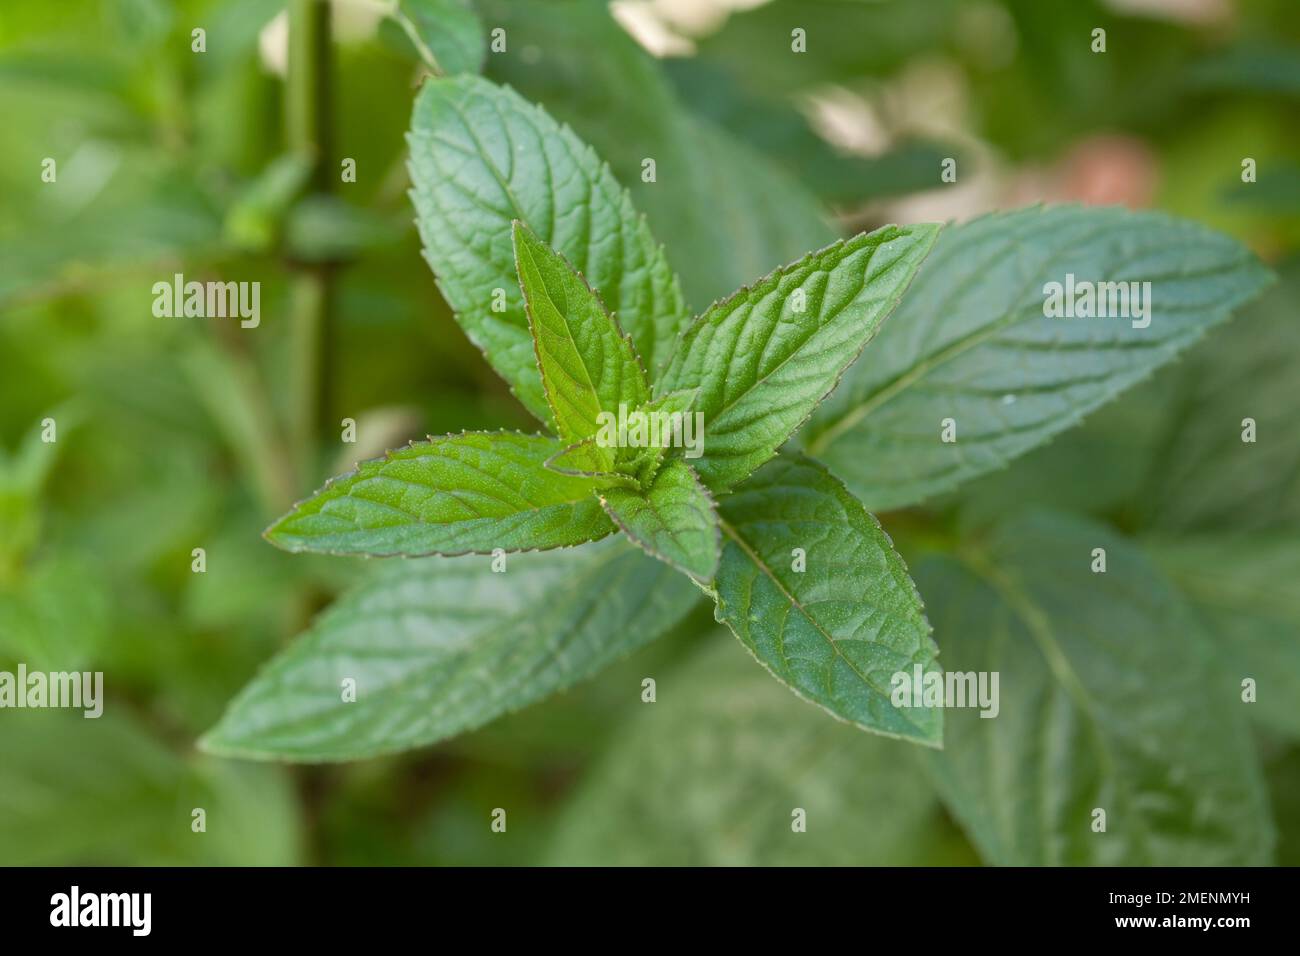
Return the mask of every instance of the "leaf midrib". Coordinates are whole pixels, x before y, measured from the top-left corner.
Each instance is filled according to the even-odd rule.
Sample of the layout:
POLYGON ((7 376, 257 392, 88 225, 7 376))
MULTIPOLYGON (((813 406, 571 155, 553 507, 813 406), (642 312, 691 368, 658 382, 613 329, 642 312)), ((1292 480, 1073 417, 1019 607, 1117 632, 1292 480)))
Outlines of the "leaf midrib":
MULTIPOLYGON (((834 653, 864 684, 886 699, 890 699, 890 692, 884 690, 864 674, 843 654, 835 640, 792 593, 785 586, 766 563, 748 544, 736 529, 719 514, 718 518, 720 530, 735 542, 762 573, 767 576, 794 608, 824 637, 834 653)), ((918 741, 930 744, 925 728, 904 716, 919 733, 918 741)), ((870 727, 852 719, 852 724, 877 733, 887 733, 876 727, 870 727)), ((816 703, 841 719, 847 719, 829 710, 824 704, 816 703)), ((781 678, 782 682, 793 688, 793 684, 781 678)))
MULTIPOLYGON (((522 253, 527 256, 533 270, 539 278, 542 287, 539 291, 546 299, 562 324, 567 342, 576 356, 585 381, 578 381, 562 363, 556 362, 560 369, 581 388, 585 387, 591 396, 595 398, 594 404, 599 408, 601 404, 598 391, 592 380, 592 373, 587 363, 587 358, 575 339, 567 308, 562 312, 551 295, 536 259, 526 244, 521 245, 522 253)), ((571 411, 582 414, 582 410, 577 408, 572 400, 565 399, 571 411)), ((534 340, 540 360, 541 344, 541 337, 534 334, 534 340)), ((547 377, 539 361, 539 373, 545 386, 547 377)), ((592 436, 574 436, 572 441, 582 441, 592 436)), ((558 409, 552 408, 552 412, 556 414, 558 427, 558 409)), ((558 395, 551 399, 556 402, 561 401, 558 395)))
MULTIPOLYGON (((1132 804, 1132 795, 1118 769, 1110 744, 1098 715, 1099 708, 1074 670, 1053 631, 1048 615, 1011 576, 1001 570, 985 552, 971 549, 962 554, 963 563, 987 583, 1023 624, 1042 655, 1050 673, 1071 698, 1091 727, 1103 775, 1109 776, 1112 786, 1128 794, 1128 802, 1132 804)), ((1145 852, 1148 845, 1148 832, 1140 815, 1134 814, 1134 843, 1145 852)))
MULTIPOLYGON (((814 457, 822 453, 829 444, 872 412, 934 369, 952 360, 1009 328, 1029 319, 1033 315, 1025 316, 1026 308, 1011 311, 1007 318, 975 331, 944 349, 930 356, 886 384, 809 441, 806 452, 814 457)), ((1023 299, 1042 273, 1059 262, 1061 257, 1076 245, 1091 241, 1111 227, 1111 223, 1107 222, 1059 249, 1039 266, 1013 302, 1023 299)), ((960 285, 948 299, 948 303, 960 295, 960 285)), ((1018 238, 1013 245, 1023 249, 1023 241, 1018 238)))

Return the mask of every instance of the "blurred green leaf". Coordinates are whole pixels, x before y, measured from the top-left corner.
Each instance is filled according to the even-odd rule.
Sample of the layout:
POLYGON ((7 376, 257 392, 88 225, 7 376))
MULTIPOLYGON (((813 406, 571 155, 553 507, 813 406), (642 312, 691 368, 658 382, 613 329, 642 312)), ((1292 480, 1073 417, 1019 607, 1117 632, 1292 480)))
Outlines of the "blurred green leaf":
POLYGON ((966 550, 964 560, 932 557, 918 567, 916 577, 942 650, 946 673, 998 673, 998 712, 991 720, 972 708, 945 714, 945 750, 930 759, 942 796, 989 864, 1010 865, 1256 865, 1271 862, 1274 837, 1260 768, 1250 742, 1238 681, 1224 678, 1213 659, 1214 650, 1183 599, 1136 547, 1099 525, 1043 513, 1004 524, 986 543, 966 550), (1096 547, 1105 549, 1106 573, 1092 573, 1096 547), (1095 831, 1096 810, 1105 811, 1105 832, 1095 831))
POLYGON ((777 164, 828 203, 853 206, 871 200, 937 187, 943 158, 952 157, 963 167, 963 152, 954 145, 909 138, 877 156, 866 157, 843 152, 814 132, 807 119, 786 99, 762 96, 747 89, 740 80, 700 56, 665 60, 662 67, 675 86, 679 99, 706 120, 722 128, 777 164))
POLYGON ((69 438, 81 417, 74 407, 65 407, 44 418, 27 432, 18 448, 11 455, 0 445, 0 587, 16 576, 20 566, 38 540, 41 528, 42 494, 48 476, 53 467, 60 448, 57 439, 61 428, 64 439, 69 438), (52 424, 47 435, 46 419, 52 424))
POLYGON ((224 229, 226 239, 233 245, 248 252, 264 252, 269 250, 279 237, 283 220, 308 181, 314 164, 311 157, 287 153, 275 159, 252 181, 243 187, 226 214, 224 229))
POLYGON ((375 253, 398 242, 410 228, 410 223, 404 216, 401 221, 380 216, 369 210, 355 206, 336 197, 312 195, 295 204, 289 212, 284 225, 285 252, 295 261, 313 263, 337 262, 352 259, 364 253, 375 253))
POLYGON ((57 553, 41 560, 16 580, 0 584, 0 652, 37 670, 77 670, 96 656, 107 634, 111 612, 111 592, 99 560, 73 554, 57 553))
POLYGON ((151 282, 168 276, 167 269, 183 255, 195 257, 192 261, 220 254, 220 221, 212 198, 195 183, 178 174, 160 171, 147 189, 111 179, 93 201, 68 220, 49 213, 41 228, 8 242, 0 242, 0 306, 11 307, 31 299, 85 289, 98 292, 142 272, 151 282))
POLYGON ((1204 57, 1193 63, 1186 72, 1186 83, 1193 89, 1199 91, 1260 93, 1300 97, 1300 48, 1257 44, 1245 44, 1204 57))
POLYGON ((337 602, 301 639, 273 661, 231 705, 223 720, 202 740, 205 748, 216 753, 313 761, 355 759, 427 745, 485 723, 583 679, 672 627, 695 603, 696 593, 687 580, 621 542, 567 551, 512 556, 504 573, 494 573, 487 558, 389 562, 374 578, 337 602), (345 680, 355 680, 356 700, 345 702, 342 686, 345 680))
POLYGON ((395 16, 426 65, 440 75, 478 71, 487 52, 487 40, 482 25, 467 0, 396 0, 395 16))
POLYGON ((1295 304, 1300 298, 1300 262, 1281 268, 1282 281, 1201 349, 1195 350, 1179 373, 1178 390, 1167 402, 1167 423, 1159 437, 1153 467, 1137 490, 1136 506, 1146 525, 1166 532, 1189 531, 1245 532, 1300 528, 1300 446, 1292 416, 1296 392, 1296 363, 1300 361, 1300 325, 1295 320, 1295 304), (1243 441, 1247 418, 1254 422, 1254 442, 1243 441))
POLYGON ((1272 729, 1297 737, 1300 732, 1300 623, 1300 539, 1294 533, 1265 532, 1253 534, 1224 534, 1144 540, 1143 547, 1199 612, 1224 664, 1224 676, 1239 686, 1248 677, 1256 684, 1257 701, 1245 711, 1272 729))
POLYGON ((946 231, 895 314, 834 395, 818 409, 805 433, 804 448, 836 471, 869 508, 883 510, 912 504, 994 469, 1063 431, 1190 345, 1268 285, 1271 273, 1244 247, 1223 235, 1157 213, 1133 213, 1117 208, 1058 206, 989 215, 946 231), (1069 274, 1089 283, 1151 283, 1141 300, 1146 316, 1127 318, 1057 318, 1046 315, 1047 283, 1065 283, 1069 274), (947 419, 956 430, 953 442, 940 440, 947 419))
POLYGON ((906 0, 776 0, 732 13, 720 29, 698 42, 698 55, 750 80, 755 88, 770 94, 785 94, 821 84, 843 82, 894 71, 914 55, 933 50, 945 41, 961 3, 947 0, 917 3, 906 0), (805 52, 795 52, 793 30, 802 30, 805 52))
POLYGON ((298 814, 282 773, 279 769, 183 760, 150 737, 134 720, 117 713, 111 696, 100 719, 91 719, 50 711, 6 714, 0 737, 0 862, 8 866, 81 865, 291 865, 298 862, 298 814), (194 808, 206 810, 206 833, 192 831, 194 808))
POLYGON ((610 743, 605 757, 590 773, 564 811, 546 862, 559 865, 680 866, 814 865, 827 866, 971 863, 975 858, 946 825, 929 784, 907 745, 864 734, 829 719, 779 688, 713 629, 707 647, 685 665, 656 674, 656 703, 646 705, 610 743), (807 832, 795 832, 796 811, 803 811, 807 832))

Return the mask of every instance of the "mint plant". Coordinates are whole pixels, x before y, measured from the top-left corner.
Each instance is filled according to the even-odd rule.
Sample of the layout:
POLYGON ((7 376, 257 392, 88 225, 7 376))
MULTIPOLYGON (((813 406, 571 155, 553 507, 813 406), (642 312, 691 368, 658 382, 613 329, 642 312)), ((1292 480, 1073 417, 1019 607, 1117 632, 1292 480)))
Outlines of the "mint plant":
MULTIPOLYGON (((1163 215, 1071 206, 1024 209, 955 226, 889 226, 841 240, 774 271, 691 317, 667 255, 608 168, 578 136, 511 90, 472 75, 430 80, 416 99, 409 138, 412 198, 427 261, 466 333, 544 430, 464 432, 411 443, 334 480, 273 524, 265 537, 287 551, 418 559, 383 563, 246 687, 203 743, 216 753, 301 760, 356 759, 434 743, 567 687, 670 630, 704 597, 743 646, 788 689, 859 729, 936 748, 945 741, 942 705, 893 702, 895 675, 942 676, 930 624, 909 571, 872 511, 908 507, 996 468, 1053 437, 1176 355, 1266 285, 1269 272, 1234 240, 1163 215), (1150 322, 1047 316, 1043 288, 1068 273, 1107 283, 1149 282, 1150 322), (632 438, 640 422, 671 421, 653 440, 632 438), (698 448, 679 440, 691 420, 703 424, 698 448)), ((1053 593, 1048 568, 1087 570, 1089 532, 1072 527, 1053 538, 1031 525, 976 556, 998 585, 987 594, 954 572, 928 575, 970 622, 1020 620, 1013 638, 1044 659, 1031 678, 1092 721, 1095 690, 1113 678, 1079 630, 1052 631, 1039 609, 1053 593), (1026 548, 1041 538, 1053 561, 1026 548)), ((970 807, 985 799, 976 767, 962 760, 943 769, 944 793, 970 807)), ((1104 720, 1091 730, 1104 768, 1144 767, 1104 720)), ((1032 734, 1017 710, 1007 748, 1033 755, 1032 734)), ((971 815, 976 841, 997 851, 1004 835, 981 835, 983 816, 971 815)), ((1205 678, 1189 660, 1186 687, 1205 678)), ((1130 702, 1110 687, 1120 712, 1130 702)))

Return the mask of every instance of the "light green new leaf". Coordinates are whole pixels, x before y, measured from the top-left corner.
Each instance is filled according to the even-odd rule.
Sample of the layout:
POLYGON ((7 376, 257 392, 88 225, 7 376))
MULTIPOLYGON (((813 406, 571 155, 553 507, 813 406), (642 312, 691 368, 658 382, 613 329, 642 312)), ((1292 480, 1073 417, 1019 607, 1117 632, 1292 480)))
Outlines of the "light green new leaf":
POLYGON ((1247 249, 1233 239, 1159 213, 1063 205, 995 214, 947 230, 900 308, 833 397, 818 409, 804 434, 804 450, 828 464, 873 511, 909 505, 993 469, 1054 436, 1164 363, 1265 287, 1270 274, 1247 249), (1057 318, 1044 315, 1047 283, 1066 283, 1070 274, 1076 283, 1150 283, 1149 296, 1138 286, 1146 316, 1099 318, 1057 318), (956 441, 940 440, 946 419, 954 422, 956 441))
POLYGON ((545 113, 510 90, 476 77, 465 75, 426 83, 416 100, 409 138, 413 201, 427 259, 465 331, 529 409, 545 423, 550 419, 515 269, 511 223, 519 219, 582 274, 629 335, 637 352, 652 369, 664 359, 688 317, 675 276, 629 197, 590 148, 545 113))
POLYGON ((378 556, 481 553, 543 549, 575 545, 600 538, 614 530, 591 493, 598 486, 592 479, 562 474, 544 467, 545 461, 563 449, 562 443, 548 437, 507 432, 469 432, 416 442, 388 453, 384 458, 361 463, 356 470, 335 479, 275 523, 265 532, 269 541, 287 550, 378 556))
POLYGON ((649 488, 669 447, 688 448, 687 457, 693 457, 702 446, 702 430, 692 410, 697 390, 673 392, 631 410, 626 420, 627 435, 636 437, 641 443, 634 444, 623 435, 620 428, 604 427, 593 437, 567 447, 545 463, 547 467, 566 474, 586 476, 632 488, 649 488), (608 448, 614 448, 611 463, 608 448))
POLYGON ((494 573, 487 558, 386 562, 374 577, 328 609, 305 635, 279 656, 236 698, 218 725, 202 741, 206 749, 223 754, 313 761, 354 759, 426 745, 480 725, 577 682, 670 629, 695 603, 698 593, 686 579, 619 540, 572 551, 510 557, 505 573, 494 573), (356 681, 356 701, 343 702, 339 688, 346 677, 356 681))
POLYGON ((480 68, 487 51, 487 40, 482 24, 467 0, 398 0, 393 16, 404 29, 422 60, 434 71, 443 75, 477 72, 480 68))
POLYGON ((545 864, 573 866, 930 865, 977 862, 944 820, 933 789, 908 745, 856 732, 794 699, 736 651, 722 629, 710 629, 707 646, 684 665, 658 677, 655 706, 645 706, 611 742, 607 752, 563 809, 545 864), (806 830, 795 831, 795 809, 802 811, 806 830))
POLYGON ((653 480, 670 447, 680 447, 688 450, 682 453, 693 459, 703 450, 703 427, 695 409, 699 389, 691 389, 663 394, 636 411, 644 413, 647 431, 646 442, 640 445, 620 445, 615 456, 616 466, 620 472, 634 476, 641 487, 646 487, 653 480))
POLYGON ((685 460, 677 458, 660 468, 645 492, 626 488, 609 488, 599 493, 601 503, 607 513, 632 541, 651 555, 705 583, 712 581, 719 560, 720 536, 717 511, 709 494, 685 460))
POLYGON ((704 414, 705 427, 704 455, 695 466, 708 488, 722 493, 753 472, 806 420, 816 405, 830 392, 897 303, 936 239, 940 227, 923 224, 905 227, 889 226, 837 242, 773 273, 710 308, 688 328, 657 385, 663 391, 699 388, 696 409, 704 414))
POLYGON ((1292 532, 1269 534, 1213 534, 1143 541, 1144 548, 1198 611, 1217 650, 1225 678, 1240 690, 1243 679, 1253 680, 1256 701, 1245 708, 1248 715, 1273 729, 1300 738, 1300 539, 1292 532))
POLYGON ((631 475, 614 471, 607 448, 598 445, 594 437, 563 448, 544 463, 545 467, 558 473, 595 479, 599 488, 614 484, 635 488, 640 487, 637 479, 631 475))
POLYGON ((801 456, 782 456, 771 462, 719 504, 725 544, 716 579, 717 616, 778 680, 835 716, 873 732, 939 747, 943 738, 942 712, 925 706, 895 706, 891 699, 894 674, 905 674, 910 685, 916 666, 925 674, 939 671, 935 647, 920 599, 904 565, 879 523, 820 465, 801 456))
POLYGON ((918 567, 917 582, 926 596, 948 674, 998 674, 997 715, 986 719, 974 708, 953 709, 945 717, 946 750, 930 760, 943 797, 989 864, 1004 865, 1249 865, 1269 862, 1273 835, 1260 771, 1246 726, 1239 684, 1214 665, 1213 650, 1184 601, 1134 546, 1100 526, 1076 519, 1038 514, 1006 524, 963 564, 948 558, 928 559, 918 567), (1096 547, 1106 549, 1106 573, 1092 572, 1096 547), (1105 811, 1105 831, 1094 830, 1099 810, 1105 811))
MULTIPOLYGON (((516 263, 543 385, 560 439, 573 444, 595 436, 601 425, 601 412, 617 416, 621 405, 630 410, 640 407, 649 396, 645 375, 631 344, 580 275, 521 222, 515 222, 513 232, 516 263)), ((607 471, 613 466, 613 449, 597 445, 593 449, 607 471)))

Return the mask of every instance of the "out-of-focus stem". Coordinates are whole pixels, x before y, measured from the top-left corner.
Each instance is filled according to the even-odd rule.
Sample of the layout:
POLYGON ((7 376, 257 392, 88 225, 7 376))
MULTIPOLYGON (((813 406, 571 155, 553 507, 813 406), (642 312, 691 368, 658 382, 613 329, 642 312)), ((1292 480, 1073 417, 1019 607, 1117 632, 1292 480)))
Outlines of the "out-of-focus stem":
MULTIPOLYGON (((291 293, 289 368, 289 431, 291 450, 300 481, 307 487, 316 482, 320 442, 325 431, 329 406, 331 316, 333 304, 333 276, 330 264, 297 265, 291 293)), ((330 9, 328 0, 289 0, 289 58, 286 91, 286 123, 289 149, 311 159, 312 169, 307 188, 309 193, 324 194, 330 191, 330 112, 331 90, 330 9)))

